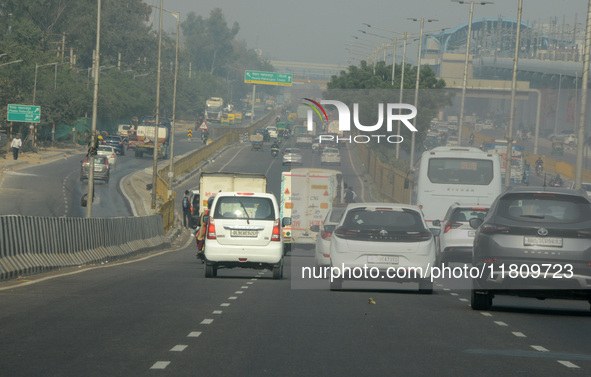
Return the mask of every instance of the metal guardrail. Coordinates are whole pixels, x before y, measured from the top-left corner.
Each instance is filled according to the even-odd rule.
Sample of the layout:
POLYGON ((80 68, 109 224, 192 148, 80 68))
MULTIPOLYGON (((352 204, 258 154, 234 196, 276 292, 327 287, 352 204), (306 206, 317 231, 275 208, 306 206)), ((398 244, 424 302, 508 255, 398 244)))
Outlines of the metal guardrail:
POLYGON ((56 269, 93 263, 105 262, 166 245, 161 215, 138 217, 116 218, 56 218, 7 215, 0 218, 0 281, 15 278, 21 275, 43 272, 56 269))

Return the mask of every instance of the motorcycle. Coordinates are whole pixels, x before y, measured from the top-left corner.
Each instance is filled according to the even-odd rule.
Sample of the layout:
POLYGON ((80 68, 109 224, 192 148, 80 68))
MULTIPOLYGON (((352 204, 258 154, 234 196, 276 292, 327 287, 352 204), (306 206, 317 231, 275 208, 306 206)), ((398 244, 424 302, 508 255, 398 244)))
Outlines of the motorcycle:
POLYGON ((537 176, 541 176, 543 173, 543 166, 539 164, 537 165, 536 166, 536 174, 537 176))
POLYGON ((561 178, 557 177, 552 177, 549 182, 549 186, 552 187, 562 187, 563 185, 563 181, 561 178))
POLYGON ((271 152, 271 154, 273 158, 277 158, 277 157, 279 153, 279 149, 272 149, 271 152))

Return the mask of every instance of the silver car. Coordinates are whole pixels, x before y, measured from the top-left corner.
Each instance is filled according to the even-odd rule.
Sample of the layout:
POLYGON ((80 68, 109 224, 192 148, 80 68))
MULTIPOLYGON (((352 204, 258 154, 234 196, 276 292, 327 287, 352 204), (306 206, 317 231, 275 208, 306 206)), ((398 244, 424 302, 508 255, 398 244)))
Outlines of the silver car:
POLYGON ((291 165, 295 164, 302 165, 303 155, 301 149, 297 148, 286 148, 283 154, 282 165, 291 165))
POLYGON ((314 265, 317 269, 319 267, 330 266, 330 243, 332 234, 340 221, 346 209, 346 205, 333 205, 327 214, 322 225, 315 225, 310 228, 311 231, 320 232, 320 234, 317 238, 315 249, 315 261, 314 265))
POLYGON ((591 301, 591 271, 589 267, 591 259, 591 200, 584 192, 561 188, 539 187, 516 187, 500 195, 492 205, 484 220, 477 218, 470 220, 470 224, 476 231, 472 261, 473 266, 484 272, 481 277, 472 279, 471 306, 474 310, 485 310, 491 307, 495 295, 508 295, 534 297, 539 299, 552 298, 581 299, 591 301))

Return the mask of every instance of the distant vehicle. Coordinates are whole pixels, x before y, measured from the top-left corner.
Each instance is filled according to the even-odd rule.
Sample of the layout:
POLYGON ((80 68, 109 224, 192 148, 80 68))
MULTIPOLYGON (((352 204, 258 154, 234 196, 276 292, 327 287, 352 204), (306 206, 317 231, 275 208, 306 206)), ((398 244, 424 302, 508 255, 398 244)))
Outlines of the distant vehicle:
POLYGON ((323 149, 321 156, 321 165, 326 165, 330 164, 337 165, 341 165, 341 156, 339 150, 336 148, 332 148, 328 147, 323 149))
POLYGON ((108 160, 109 164, 112 169, 114 169, 116 164, 116 155, 117 155, 116 151, 114 147, 105 145, 102 145, 97 147, 97 155, 102 156, 106 156, 108 160))
MULTIPOLYGON (((137 135, 138 141, 135 147, 135 158, 141 158, 144 154, 153 155, 154 151, 154 142, 156 130, 154 123, 141 123, 137 129, 137 135)), ((160 124, 158 128, 158 158, 166 158, 168 155, 168 143, 170 132, 170 128, 165 124, 160 124)))
POLYGON ((208 121, 214 121, 221 122, 223 111, 224 103, 223 98, 219 97, 211 97, 206 100, 205 113, 205 119, 208 121))
POLYGON ((104 137, 103 136, 102 143, 100 144, 104 145, 111 146, 115 148, 117 154, 124 155, 125 155, 125 141, 123 137, 122 136, 112 135, 108 135, 104 137))
MULTIPOLYGON (((102 180, 106 183, 108 183, 110 178, 110 168, 108 160, 106 156, 98 156, 94 156, 94 180, 102 180)), ((83 181, 85 179, 89 179, 90 167, 90 163, 87 156, 82 163, 80 175, 80 181, 83 181)))
POLYGON ((472 203, 488 208, 502 191, 500 161, 497 155, 486 153, 477 148, 467 147, 438 147, 423 153, 419 162, 415 167, 414 178, 414 183, 411 194, 411 203, 421 207, 428 225, 434 220, 441 220, 450 206, 456 202, 472 203))
POLYGON ((283 156, 282 165, 291 165, 295 164, 302 165, 303 163, 303 155, 301 149, 297 148, 286 148, 284 151, 283 156))
POLYGON ((125 137, 129 136, 128 135, 128 131, 131 129, 133 129, 133 126, 128 124, 120 124, 118 127, 117 135, 125 137))
POLYGON ((459 137, 454 136, 450 136, 447 138, 446 145, 447 146, 451 146, 449 147, 458 146, 459 143, 458 138, 459 137))
POLYGON ((131 129, 128 131, 127 142, 127 150, 131 149, 135 149, 135 146, 136 148, 138 141, 137 132, 135 129, 131 129))
POLYGON ((190 190, 189 201, 191 206, 190 227, 195 228, 200 225, 199 220, 200 222, 200 215, 202 211, 200 211, 201 204, 200 199, 200 191, 201 190, 197 189, 190 190))
POLYGON ((352 203, 347 206, 346 210, 331 237, 330 246, 330 266, 341 269, 344 275, 331 280, 330 290, 337 290, 342 288, 343 281, 353 279, 356 275, 344 273, 344 268, 355 269, 376 269, 381 273, 374 278, 379 281, 412 282, 419 282, 419 292, 431 295, 433 288, 429 268, 434 265, 436 256, 434 236, 425 223, 421 210, 417 207, 405 204, 391 203, 352 203), (389 268, 399 269, 422 269, 423 274, 405 274, 405 276, 388 276, 388 281, 383 278, 389 268))
MULTIPOLYGON (((511 171, 511 177, 510 182, 517 184, 522 183, 525 162, 524 159, 524 146, 514 143, 512 144, 511 171)), ((485 143, 483 149, 485 152, 497 154, 499 156, 501 163, 501 173, 502 181, 504 184, 505 178, 506 157, 508 145, 507 140, 496 140, 492 143, 485 143)))
POLYGON ((475 233, 474 229, 469 225, 469 221, 473 218, 485 218, 489 208, 480 206, 456 203, 454 203, 448 210, 442 221, 437 220, 433 221, 433 226, 439 227, 440 231, 438 237, 437 260, 438 266, 449 261, 460 262, 471 262, 474 237, 475 233))
POLYGON ((290 223, 290 218, 280 219, 277 201, 273 194, 257 192, 241 191, 237 192, 220 192, 215 197, 208 220, 208 230, 204 248, 205 264, 205 278, 215 277, 219 268, 242 268, 265 269, 271 270, 273 274, 273 279, 281 279, 283 275, 283 239, 281 227, 290 223))
POLYGON ((201 200, 200 211, 199 216, 207 207, 207 199, 213 196, 220 192, 243 190, 249 192, 267 192, 267 177, 263 174, 227 172, 202 172, 199 181, 199 193, 201 200))
POLYGON ((297 135, 296 140, 296 146, 300 148, 302 148, 311 149, 314 141, 313 136, 310 134, 305 133, 301 133, 297 135))
POLYGON ((331 236, 345 211, 347 205, 339 204, 334 204, 327 214, 322 225, 314 225, 310 227, 310 230, 314 232, 319 232, 319 237, 317 237, 315 252, 315 261, 314 265, 316 268, 321 267, 330 266, 330 242, 331 236))
POLYGON ((591 247, 591 199, 583 193, 569 189, 542 187, 528 187, 518 186, 504 192, 494 203, 485 219, 475 218, 470 221, 470 225, 476 230, 472 262, 473 266, 486 272, 480 277, 472 280, 471 307, 475 310, 488 310, 491 306, 496 295, 509 295, 541 299, 550 298, 573 299, 591 301, 591 270, 588 266, 591 247))
MULTIPOLYGON (((591 197, 591 182, 582 182, 581 187, 584 191, 585 190, 587 195, 591 197)), ((574 183, 573 181, 570 188, 573 189, 574 189, 574 183)))

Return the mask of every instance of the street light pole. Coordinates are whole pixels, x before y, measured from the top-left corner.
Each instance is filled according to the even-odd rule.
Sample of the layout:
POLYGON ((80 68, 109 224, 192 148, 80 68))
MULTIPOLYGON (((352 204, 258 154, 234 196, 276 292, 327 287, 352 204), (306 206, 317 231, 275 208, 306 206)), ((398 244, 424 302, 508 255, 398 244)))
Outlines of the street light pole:
POLYGON ((583 73, 581 93, 581 106, 579 120, 579 126, 577 142, 577 152, 575 170, 575 174, 574 189, 580 189, 582 184, 583 166, 583 151, 585 147, 585 131, 586 111, 587 93, 589 74, 589 70, 591 47, 591 0, 588 1, 587 20, 583 61, 583 73))
MULTIPOLYGON (((97 137, 96 133, 97 121, 98 96, 100 65, 100 30, 101 8, 101 0, 97 0, 97 27, 96 46, 94 83, 92 117, 91 130, 91 139, 89 145, 91 151, 97 150, 97 137)), ((89 169, 88 194, 86 208, 86 217, 91 219, 92 213, 92 206, 94 195, 94 156, 90 152, 88 155, 89 169)))
MULTIPOLYGON (((463 75, 462 94, 460 110, 460 114, 458 128, 458 145, 461 146, 462 145, 463 123, 464 118, 465 98, 467 82, 468 67, 470 46, 471 38, 472 24, 474 4, 476 3, 482 5, 490 4, 490 2, 481 1, 477 2, 473 1, 469 1, 470 7, 466 49, 463 75)), ((462 0, 451 0, 460 4, 465 4, 466 2, 462 0)))
MULTIPOLYGON (((420 77, 421 61, 422 40, 423 36, 424 23, 425 19, 423 18, 419 19, 413 18, 408 19, 415 21, 420 21, 419 46, 418 54, 417 69, 415 89, 414 105, 416 109, 418 105, 418 97, 420 77)), ((415 132, 411 132, 411 140, 410 163, 410 167, 412 171, 414 163, 415 141, 415 132)), ((427 23, 428 22, 438 21, 435 19, 427 19, 427 23)), ((417 123, 417 118, 414 119, 416 129, 417 123)))
POLYGON ((159 32, 158 53, 157 76, 157 82, 156 99, 154 140, 152 184, 151 207, 152 209, 156 209, 157 190, 157 177, 158 149, 159 141, 158 143, 159 119, 160 93, 161 63, 162 37, 162 28, 163 0, 160 0, 159 17, 159 32))
POLYGON ((172 185, 174 174, 173 166, 174 160, 174 135, 176 116, 176 99, 177 89, 178 67, 179 43, 180 21, 180 13, 169 12, 177 19, 176 51, 175 54, 175 73, 174 78, 173 101, 171 132, 170 138, 171 142, 170 145, 171 147, 170 152, 169 175, 169 190, 172 191, 172 185))
POLYGON ((509 187, 511 178, 511 167, 513 147, 513 128, 515 112, 515 99, 516 89, 517 69, 519 49, 519 43, 522 12, 522 6, 523 0, 519 0, 518 5, 518 12, 515 47, 513 67, 513 71, 511 89, 510 111, 509 128, 507 138, 507 147, 505 159, 505 187, 509 187))
MULTIPOLYGON (((404 78, 405 68, 405 59, 407 40, 407 32, 404 32, 403 41, 404 39, 403 46, 402 62, 401 71, 400 89, 399 96, 399 103, 402 103, 403 97, 404 78)), ((400 143, 396 143, 395 159, 399 158, 400 143)), ((397 131, 397 135, 400 135, 401 123, 398 119, 397 131)), ((399 109, 399 114, 403 113, 401 109, 399 109)))

